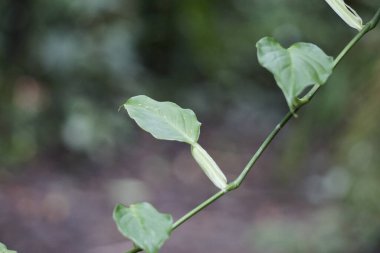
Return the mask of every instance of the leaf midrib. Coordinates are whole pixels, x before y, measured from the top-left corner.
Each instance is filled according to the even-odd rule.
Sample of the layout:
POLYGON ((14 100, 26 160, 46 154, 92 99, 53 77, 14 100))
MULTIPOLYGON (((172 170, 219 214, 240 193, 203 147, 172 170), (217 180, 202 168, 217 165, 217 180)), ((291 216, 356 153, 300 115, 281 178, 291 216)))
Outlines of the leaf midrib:
MULTIPOLYGON (((183 131, 179 128, 175 126, 172 122, 167 119, 169 118, 164 115, 165 116, 159 116, 156 114, 155 113, 154 109, 147 108, 143 106, 135 105, 129 105, 139 108, 141 108, 146 111, 150 112, 153 116, 161 121, 165 122, 183 136, 184 136, 188 143, 191 144, 195 143, 195 142, 187 133, 183 131)), ((184 122, 185 120, 183 114, 180 112, 181 117, 184 122)), ((160 109, 157 109, 157 111, 155 111, 161 115, 162 111, 161 113, 160 109)), ((183 125, 186 126, 186 124, 183 125)))

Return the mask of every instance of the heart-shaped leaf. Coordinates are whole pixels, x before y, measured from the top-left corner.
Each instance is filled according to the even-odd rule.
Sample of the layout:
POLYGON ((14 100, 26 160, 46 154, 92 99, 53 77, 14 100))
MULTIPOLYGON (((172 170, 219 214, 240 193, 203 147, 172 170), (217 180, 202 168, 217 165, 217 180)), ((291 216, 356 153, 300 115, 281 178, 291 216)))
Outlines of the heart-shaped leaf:
POLYGON ((128 208, 120 204, 115 207, 113 215, 114 221, 115 221, 120 232, 126 237, 133 241, 135 245, 136 245, 142 249, 147 253, 157 253, 164 243, 170 236, 173 223, 173 220, 171 216, 167 214, 163 214, 159 212, 150 204, 145 202, 143 203, 133 204, 128 208))
POLYGON ((158 102, 144 95, 141 95, 130 98, 124 105, 124 106, 128 112, 129 116, 136 121, 136 122, 141 128, 150 133, 157 139, 169 140, 173 140, 192 144, 196 143, 199 137, 201 123, 197 119, 195 113, 189 109, 183 109, 176 104, 171 102, 158 102))
POLYGON ((332 72, 333 68, 333 58, 325 54, 320 48, 313 44, 309 43, 297 43, 286 49, 281 46, 274 38, 269 37, 265 37, 260 40, 256 44, 259 63, 273 74, 278 85, 283 92, 291 110, 294 110, 294 105, 295 101, 302 91, 307 87, 314 84, 321 85, 325 83, 332 72))
POLYGON ((4 244, 0 243, 0 253, 17 253, 17 252, 12 250, 8 250, 6 246, 4 244))

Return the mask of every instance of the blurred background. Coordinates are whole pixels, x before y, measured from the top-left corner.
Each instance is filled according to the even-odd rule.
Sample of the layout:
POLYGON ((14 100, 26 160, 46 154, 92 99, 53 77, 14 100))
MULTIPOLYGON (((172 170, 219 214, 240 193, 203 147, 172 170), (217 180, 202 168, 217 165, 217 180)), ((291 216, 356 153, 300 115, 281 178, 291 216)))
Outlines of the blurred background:
MULTIPOLYGON (((159 100, 170 100, 183 107, 193 109, 202 123, 200 142, 212 155, 231 181, 237 175, 261 142, 287 111, 285 100, 270 74, 257 64, 255 44, 262 36, 273 36, 287 46, 299 41, 312 42, 334 57, 355 34, 322 0, 183 0, 179 1, 163 0, 1 0, 0 5, 0 241, 20 253, 69 252, 104 253, 125 252, 132 245, 119 234, 112 220, 112 210, 116 203, 129 204, 140 201, 149 201, 161 212, 170 213, 177 219, 216 191, 192 159, 187 144, 158 141, 139 129, 120 106, 131 96, 144 94, 159 100)), ((380 156, 376 155, 380 147, 380 27, 370 33, 350 52, 312 102, 300 111, 298 119, 293 119, 278 136, 239 190, 224 197, 178 229, 164 246, 162 252, 186 253, 190 252, 315 253, 380 253, 380 156)), ((367 22, 380 5, 378 0, 347 1, 367 22)))

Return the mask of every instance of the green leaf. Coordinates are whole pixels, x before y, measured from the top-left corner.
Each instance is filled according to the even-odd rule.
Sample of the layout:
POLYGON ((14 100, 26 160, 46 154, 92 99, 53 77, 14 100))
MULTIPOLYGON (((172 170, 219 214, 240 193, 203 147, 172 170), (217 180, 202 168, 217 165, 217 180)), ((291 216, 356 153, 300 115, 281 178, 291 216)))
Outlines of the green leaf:
POLYGON ((135 245, 136 245, 142 249, 147 253, 157 253, 164 243, 170 236, 173 223, 171 215, 159 213, 151 204, 145 202, 143 203, 133 204, 128 208, 120 204, 115 207, 113 217, 120 232, 126 237, 133 241, 135 245))
POLYGON ((171 102, 159 102, 143 95, 130 98, 124 105, 130 117, 136 121, 136 122, 141 128, 150 133, 157 139, 169 140, 173 140, 192 144, 196 143, 199 137, 201 123, 197 119, 195 113, 189 109, 184 109, 171 102))
POLYGON ((260 40, 256 44, 259 63, 273 74, 278 85, 283 92, 291 110, 294 110, 294 104, 302 91, 307 87, 314 84, 321 85, 325 83, 332 72, 333 68, 333 58, 325 54, 320 48, 313 44, 309 43, 297 43, 286 49, 281 46, 274 38, 269 37, 265 37, 260 40))
POLYGON ((17 252, 12 250, 8 250, 6 246, 4 244, 0 243, 0 253, 17 253, 17 252))

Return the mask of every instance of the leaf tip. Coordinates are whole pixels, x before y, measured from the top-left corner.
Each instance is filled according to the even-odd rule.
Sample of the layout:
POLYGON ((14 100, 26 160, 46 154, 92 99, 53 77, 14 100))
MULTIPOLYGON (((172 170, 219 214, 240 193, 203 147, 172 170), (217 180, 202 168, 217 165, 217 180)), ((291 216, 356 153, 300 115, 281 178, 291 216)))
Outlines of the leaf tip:
POLYGON ((118 215, 121 210, 126 208, 124 205, 119 203, 120 204, 115 205, 114 209, 113 210, 113 218, 116 222, 118 218, 118 215))
POLYGON ((267 41, 274 41, 274 38, 269 36, 266 36, 262 38, 256 42, 256 48, 260 48, 262 45, 263 44, 267 43, 267 41))

